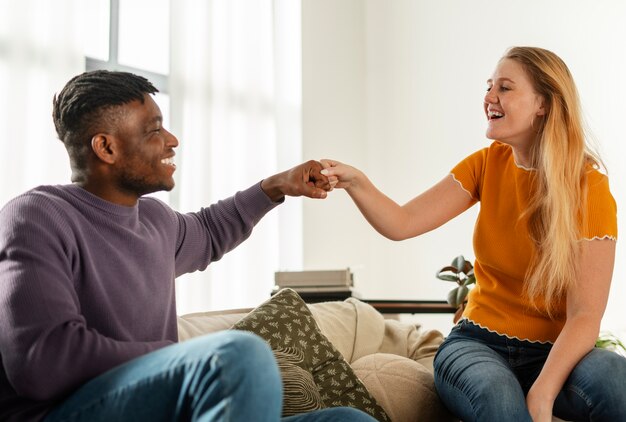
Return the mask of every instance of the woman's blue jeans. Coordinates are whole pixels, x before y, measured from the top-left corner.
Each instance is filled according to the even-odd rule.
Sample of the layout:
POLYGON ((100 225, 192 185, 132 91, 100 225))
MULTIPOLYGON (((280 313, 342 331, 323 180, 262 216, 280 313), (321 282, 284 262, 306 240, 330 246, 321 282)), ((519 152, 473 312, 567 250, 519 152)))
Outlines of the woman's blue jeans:
MULTIPOLYGON (((546 361, 551 345, 511 339, 488 331, 466 320, 462 320, 454 327, 437 352, 434 363, 436 388, 441 399, 450 411, 465 422, 478 421, 532 421, 527 409, 525 397, 546 361)), ((626 421, 626 358, 606 349, 593 349, 575 366, 554 403, 553 414, 563 419, 573 421, 626 421)))
MULTIPOLYGON (((71 421, 157 422, 162 421, 279 421, 282 407, 282 385, 278 368, 270 348, 260 337, 241 331, 226 331, 204 336, 166 347, 130 361, 101 375, 85 384, 47 415, 44 422, 71 421)), ((290 422, 322 421, 326 422, 350 420, 368 422, 375 421, 369 415, 351 408, 330 408, 284 419, 290 422)))

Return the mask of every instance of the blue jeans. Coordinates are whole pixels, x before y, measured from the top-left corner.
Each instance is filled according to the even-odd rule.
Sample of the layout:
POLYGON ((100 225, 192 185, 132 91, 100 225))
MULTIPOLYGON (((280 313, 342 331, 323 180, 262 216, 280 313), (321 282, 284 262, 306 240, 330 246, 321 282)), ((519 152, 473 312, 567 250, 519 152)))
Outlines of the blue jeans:
MULTIPOLYGON (((434 363, 436 389, 442 401, 450 411, 465 422, 478 421, 532 421, 526 406, 525 396, 541 371, 552 345, 511 339, 488 331, 463 319, 454 327, 437 352, 434 363)), ((626 359, 614 352, 602 349, 593 349, 574 368, 556 399, 553 408, 553 414, 565 420, 578 421, 626 421, 626 359)))
MULTIPOLYGON (((278 368, 270 348, 260 337, 242 331, 224 331, 166 347, 132 360, 101 375, 85 384, 46 416, 44 422, 71 421, 157 422, 162 421, 280 421, 282 405, 282 385, 278 368)), ((290 422, 322 421, 327 422, 350 420, 368 422, 375 421, 368 415, 353 408, 332 408, 286 418, 290 422)))

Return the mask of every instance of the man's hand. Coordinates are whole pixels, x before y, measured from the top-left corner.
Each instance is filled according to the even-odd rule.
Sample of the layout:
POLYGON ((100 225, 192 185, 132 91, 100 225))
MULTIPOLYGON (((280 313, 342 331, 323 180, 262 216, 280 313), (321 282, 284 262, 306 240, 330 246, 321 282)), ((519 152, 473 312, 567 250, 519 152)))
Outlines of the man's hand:
POLYGON ((282 200, 286 196, 306 196, 310 198, 326 198, 327 194, 332 188, 328 179, 325 175, 321 174, 322 166, 318 161, 311 160, 288 170, 277 174, 264 179, 261 184, 261 187, 271 200, 275 202, 282 200))

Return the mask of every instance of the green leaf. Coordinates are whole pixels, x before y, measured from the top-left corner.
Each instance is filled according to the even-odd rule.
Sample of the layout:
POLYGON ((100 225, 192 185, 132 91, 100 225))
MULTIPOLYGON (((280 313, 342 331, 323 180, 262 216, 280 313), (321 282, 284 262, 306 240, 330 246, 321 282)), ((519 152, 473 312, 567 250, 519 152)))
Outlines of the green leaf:
POLYGON ((626 346, 622 343, 618 337, 612 334, 607 332, 602 332, 599 336, 596 341, 595 346, 599 348, 604 348, 616 352, 621 355, 626 356, 626 346))
POLYGON ((452 265, 457 271, 458 272, 464 272, 465 264, 465 259, 462 254, 453 259, 451 266, 452 265))
POLYGON ((448 266, 441 268, 438 272, 438 273, 447 272, 451 272, 455 274, 457 274, 459 271, 456 267, 452 266, 448 266))
POLYGON ((470 272, 473 272, 473 267, 470 261, 464 260, 463 272, 469 276, 470 272))
POLYGON ((476 283, 476 278, 472 273, 472 276, 468 277, 463 281, 463 285, 466 286, 470 286, 468 285, 476 283))
POLYGON ((447 301, 451 306, 456 307, 460 306, 464 301, 469 291, 468 287, 460 286, 453 289, 449 292, 447 297, 447 301))

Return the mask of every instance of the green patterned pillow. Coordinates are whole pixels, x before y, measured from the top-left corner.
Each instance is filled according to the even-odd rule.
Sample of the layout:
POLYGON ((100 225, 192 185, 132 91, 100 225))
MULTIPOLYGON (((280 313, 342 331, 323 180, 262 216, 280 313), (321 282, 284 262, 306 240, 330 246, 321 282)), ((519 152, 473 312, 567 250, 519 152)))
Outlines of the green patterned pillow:
POLYGON ((370 394, 341 354, 321 332, 309 309, 297 293, 291 289, 283 289, 255 309, 231 328, 250 331, 265 339, 272 349, 277 360, 283 383, 283 416, 289 416, 313 410, 331 407, 347 406, 363 410, 380 421, 389 421, 388 415, 370 394))

